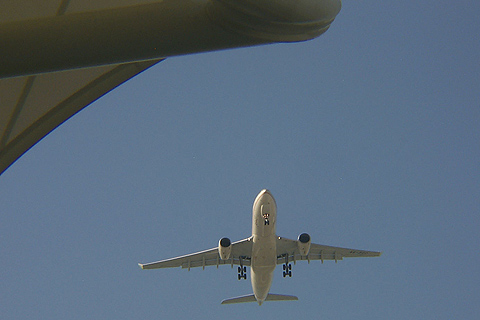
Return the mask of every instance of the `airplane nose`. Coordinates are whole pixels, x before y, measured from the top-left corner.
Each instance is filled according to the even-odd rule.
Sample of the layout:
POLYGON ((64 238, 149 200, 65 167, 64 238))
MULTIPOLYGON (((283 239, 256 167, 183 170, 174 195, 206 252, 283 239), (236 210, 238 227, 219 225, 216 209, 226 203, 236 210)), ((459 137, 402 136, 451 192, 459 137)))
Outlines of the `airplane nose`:
POLYGON ((264 189, 260 191, 255 199, 253 207, 254 207, 254 210, 260 202, 267 202, 272 203, 276 208, 275 200, 273 196, 268 189, 264 189))
POLYGON ((270 195, 268 196, 273 197, 271 193, 268 189, 263 189, 261 192, 262 197, 264 195, 270 195))

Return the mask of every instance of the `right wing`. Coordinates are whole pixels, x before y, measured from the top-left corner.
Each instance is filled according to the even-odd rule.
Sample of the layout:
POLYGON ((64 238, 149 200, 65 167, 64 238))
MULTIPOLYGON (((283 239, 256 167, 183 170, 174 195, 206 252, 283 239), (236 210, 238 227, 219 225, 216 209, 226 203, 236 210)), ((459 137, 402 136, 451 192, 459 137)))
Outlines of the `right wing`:
POLYGON ((248 238, 232 243, 232 250, 230 259, 226 260, 221 260, 218 251, 218 247, 182 256, 145 264, 138 264, 143 269, 171 268, 176 267, 189 268, 210 266, 229 265, 237 265, 250 266, 251 261, 252 245, 251 238, 248 238))
POLYGON ((307 256, 301 255, 297 247, 298 240, 292 240, 278 236, 277 241, 277 264, 284 264, 286 259, 295 262, 299 260, 321 260, 322 262, 325 260, 343 260, 344 257, 374 257, 381 256, 381 252, 353 249, 329 246, 312 243, 311 244, 309 252, 307 256))

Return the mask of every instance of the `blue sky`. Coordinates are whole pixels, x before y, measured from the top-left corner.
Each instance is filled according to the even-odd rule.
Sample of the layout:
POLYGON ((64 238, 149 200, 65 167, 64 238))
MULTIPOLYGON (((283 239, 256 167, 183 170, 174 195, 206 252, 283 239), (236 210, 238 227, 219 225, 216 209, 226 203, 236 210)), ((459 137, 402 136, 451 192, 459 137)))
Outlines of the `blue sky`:
POLYGON ((404 1, 400 2, 346 1, 328 33, 312 41, 215 52, 168 59, 131 80, 92 104, 41 141, 0 177, 0 302, 1 319, 111 319, 156 318, 236 319, 269 317, 323 319, 477 319, 479 312, 480 259, 477 253, 479 240, 480 82, 479 1, 404 1), (303 263, 293 267, 293 278, 283 279, 277 267, 271 292, 298 295, 298 302, 220 306, 221 299, 251 293, 250 281, 240 281, 229 267, 187 271, 180 269, 142 271, 136 265, 214 247, 224 235, 236 241, 251 234, 251 208, 257 192, 269 187, 278 204, 278 234, 292 239, 307 231, 315 243, 383 251, 381 258, 303 263))

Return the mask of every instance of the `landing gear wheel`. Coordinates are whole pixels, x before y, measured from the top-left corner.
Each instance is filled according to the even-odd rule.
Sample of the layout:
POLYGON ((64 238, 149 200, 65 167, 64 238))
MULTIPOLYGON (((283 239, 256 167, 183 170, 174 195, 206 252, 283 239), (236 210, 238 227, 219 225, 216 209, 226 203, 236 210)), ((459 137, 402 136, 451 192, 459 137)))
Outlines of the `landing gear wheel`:
POLYGON ((247 277, 246 270, 246 266, 239 266, 238 269, 238 280, 245 279, 246 281, 247 277))
POLYGON ((283 263, 283 277, 289 276, 290 278, 292 275, 292 265, 290 264, 285 263, 284 265, 283 263))

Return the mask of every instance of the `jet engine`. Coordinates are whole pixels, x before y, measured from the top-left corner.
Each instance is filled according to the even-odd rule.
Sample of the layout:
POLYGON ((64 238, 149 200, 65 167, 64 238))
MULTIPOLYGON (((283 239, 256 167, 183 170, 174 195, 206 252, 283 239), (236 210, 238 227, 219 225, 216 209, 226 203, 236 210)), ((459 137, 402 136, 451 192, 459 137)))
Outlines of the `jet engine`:
POLYGON ((223 237, 225 238, 223 238, 219 240, 218 249, 219 255, 222 260, 228 260, 230 257, 232 249, 231 242, 229 238, 223 237))
POLYGON ((300 254, 303 256, 307 256, 309 252, 311 243, 311 239, 310 235, 306 233, 303 233, 298 236, 298 239, 297 244, 300 254))

